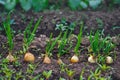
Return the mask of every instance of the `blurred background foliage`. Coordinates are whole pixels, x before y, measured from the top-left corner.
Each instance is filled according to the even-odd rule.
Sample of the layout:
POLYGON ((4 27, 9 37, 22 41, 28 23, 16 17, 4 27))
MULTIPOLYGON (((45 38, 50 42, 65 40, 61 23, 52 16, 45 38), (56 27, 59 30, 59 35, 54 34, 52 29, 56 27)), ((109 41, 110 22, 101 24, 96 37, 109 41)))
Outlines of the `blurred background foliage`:
POLYGON ((51 10, 58 9, 62 9, 63 7, 67 7, 71 9, 72 10, 90 10, 88 9, 94 10, 106 7, 112 8, 118 6, 120 6, 120 0, 0 0, 0 7, 1 7, 7 10, 11 10, 17 7, 19 7, 23 9, 25 11, 33 10, 34 11, 38 11, 36 12, 41 11, 45 9, 49 9, 51 10))

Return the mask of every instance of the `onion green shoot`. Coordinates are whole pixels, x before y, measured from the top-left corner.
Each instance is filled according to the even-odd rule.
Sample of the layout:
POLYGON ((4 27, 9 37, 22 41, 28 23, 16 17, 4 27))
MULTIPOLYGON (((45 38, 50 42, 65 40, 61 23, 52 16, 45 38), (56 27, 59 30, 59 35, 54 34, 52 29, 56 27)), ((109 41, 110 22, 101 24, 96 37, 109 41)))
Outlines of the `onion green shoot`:
POLYGON ((81 22, 81 26, 80 31, 78 35, 78 40, 76 45, 74 49, 75 54, 77 55, 78 53, 79 48, 81 43, 82 35, 83 22, 81 22))
POLYGON ((32 29, 31 30, 33 21, 32 19, 31 21, 26 28, 24 32, 24 47, 27 51, 29 47, 29 46, 33 40, 35 35, 35 33, 41 21, 42 17, 41 16, 35 25, 33 29, 33 31, 31 31, 32 29))
POLYGON ((49 57, 52 50, 53 50, 57 42, 61 36, 61 32, 59 35, 54 42, 54 40, 52 40, 52 36, 53 34, 51 32, 50 39, 47 43, 46 49, 46 53, 49 57))
POLYGON ((67 51, 64 51, 64 49, 67 43, 67 35, 68 31, 67 30, 64 34, 62 39, 61 40, 61 41, 58 46, 58 57, 59 57, 65 53, 67 51))
POLYGON ((9 48, 10 53, 12 51, 14 46, 13 39, 13 35, 10 25, 10 14, 8 14, 7 19, 4 23, 3 21, 3 24, 6 34, 8 42, 9 48))
POLYGON ((13 35, 10 25, 10 12, 7 17, 7 20, 4 22, 3 23, 4 28, 7 36, 8 44, 9 48, 8 46, 9 50, 9 53, 7 57, 5 58, 8 59, 9 62, 14 62, 15 60, 16 59, 12 56, 12 52, 14 45, 13 39, 13 35))
POLYGON ((90 43, 90 48, 92 48, 92 50, 94 53, 94 55, 98 54, 100 51, 99 46, 100 48, 99 44, 99 40, 100 36, 99 38, 99 32, 98 31, 96 32, 94 37, 92 37, 92 33, 90 33, 90 41, 91 45, 90 43))

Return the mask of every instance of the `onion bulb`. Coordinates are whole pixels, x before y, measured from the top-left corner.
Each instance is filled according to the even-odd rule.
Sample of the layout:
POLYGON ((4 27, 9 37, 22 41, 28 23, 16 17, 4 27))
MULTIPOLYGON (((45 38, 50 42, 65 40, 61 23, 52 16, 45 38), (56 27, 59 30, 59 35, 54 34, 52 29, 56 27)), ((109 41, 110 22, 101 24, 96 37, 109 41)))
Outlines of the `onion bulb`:
POLYGON ((112 57, 108 56, 106 58, 106 63, 108 64, 112 64, 113 62, 113 61, 112 57))
POLYGON ((10 52, 6 58, 6 60, 7 58, 9 62, 14 62, 15 60, 15 59, 12 55, 10 52))
POLYGON ((47 56, 49 55, 45 55, 43 62, 43 63, 50 64, 51 63, 51 59, 47 56))
POLYGON ((59 65, 64 63, 63 62, 60 58, 57 60, 57 62, 59 65))
POLYGON ((96 58, 95 57, 91 55, 92 56, 88 57, 88 62, 92 63, 96 63, 96 58))
POLYGON ((34 62, 35 60, 35 58, 33 54, 29 52, 27 52, 24 57, 24 61, 29 62, 34 62))
POLYGON ((73 63, 75 63, 79 62, 79 59, 77 55, 73 55, 75 56, 72 56, 71 60, 69 60, 73 63))

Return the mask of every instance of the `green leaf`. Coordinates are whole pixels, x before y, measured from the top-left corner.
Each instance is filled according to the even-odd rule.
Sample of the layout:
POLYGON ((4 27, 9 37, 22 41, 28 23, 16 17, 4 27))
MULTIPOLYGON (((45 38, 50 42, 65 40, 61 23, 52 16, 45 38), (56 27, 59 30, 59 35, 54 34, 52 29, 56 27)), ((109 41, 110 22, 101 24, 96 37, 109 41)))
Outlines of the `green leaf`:
POLYGON ((75 10, 79 7, 81 0, 69 0, 68 3, 69 7, 73 10, 75 10))
POLYGON ((84 22, 81 22, 81 26, 80 31, 78 35, 78 40, 76 45, 74 49, 74 51, 77 55, 81 42, 82 36, 83 31, 82 33, 83 23, 84 22))
POLYGON ((102 0, 89 0, 89 6, 94 9, 96 9, 99 5, 100 3, 101 5, 102 0))
POLYGON ((7 10, 9 10, 13 9, 16 5, 16 0, 6 0, 4 5, 7 10))
POLYGON ((30 10, 30 9, 32 6, 32 0, 19 0, 21 7, 26 11, 30 10))
POLYGON ((86 2, 82 1, 81 0, 80 5, 82 8, 82 9, 86 9, 88 6, 86 2))
POLYGON ((0 4, 4 5, 5 3, 5 1, 4 0, 0 0, 0 4))
POLYGON ((32 0, 32 5, 34 10, 36 11, 40 11, 46 8, 47 8, 48 4, 48 0, 32 0))
POLYGON ((120 0, 114 0, 114 4, 120 4, 120 0))

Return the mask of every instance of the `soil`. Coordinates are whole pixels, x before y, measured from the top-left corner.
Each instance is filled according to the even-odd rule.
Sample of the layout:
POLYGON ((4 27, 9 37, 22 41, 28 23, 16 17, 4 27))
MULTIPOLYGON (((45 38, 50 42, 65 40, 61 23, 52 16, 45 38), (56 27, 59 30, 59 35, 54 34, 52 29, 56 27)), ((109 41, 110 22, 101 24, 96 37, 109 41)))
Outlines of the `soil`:
MULTIPOLYGON (((45 52, 46 41, 49 37, 51 32, 53 33, 54 37, 58 36, 58 35, 60 31, 56 30, 55 29, 56 23, 58 23, 60 22, 62 18, 66 18, 67 22, 70 23, 74 22, 75 21, 77 23, 75 29, 73 33, 76 34, 80 33, 79 32, 79 25, 81 20, 83 20, 85 25, 83 33, 84 33, 84 37, 92 30, 95 31, 99 29, 104 31, 103 33, 104 35, 102 36, 106 36, 108 35, 116 38, 112 41, 115 43, 117 43, 117 47, 115 48, 116 54, 116 58, 114 59, 114 63, 110 65, 108 65, 112 67, 112 69, 105 71, 107 72, 102 72, 101 76, 106 77, 112 76, 112 80, 120 80, 120 57, 119 59, 120 53, 120 42, 119 37, 117 38, 118 35, 120 35, 120 28, 115 28, 115 26, 120 26, 120 9, 116 9, 112 11, 75 11, 65 10, 51 11, 47 10, 43 12, 35 13, 34 13, 31 11, 27 12, 27 13, 23 11, 18 9, 12 13, 12 17, 10 18, 14 21, 13 22, 11 26, 14 31, 15 35, 14 39, 15 45, 13 52, 14 54, 12 55, 16 55, 19 56, 18 61, 19 61, 21 65, 17 67, 10 63, 8 66, 13 70, 17 71, 18 72, 22 70, 22 73, 26 75, 26 71, 29 63, 24 62, 23 59, 23 55, 19 54, 19 51, 22 50, 23 38, 23 34, 22 34, 25 28, 32 18, 33 16, 34 20, 33 26, 40 16, 43 16, 41 23, 38 28, 35 39, 31 45, 30 48, 30 52, 31 52, 35 55, 36 59, 34 64, 38 64, 32 76, 34 76, 38 74, 42 74, 43 70, 44 71, 52 70, 53 71, 52 75, 49 80, 57 80, 61 77, 65 78, 66 80, 70 80, 69 79, 68 75, 64 72, 61 72, 60 66, 57 63, 57 49, 54 49, 53 54, 51 58, 52 62, 51 64, 45 64, 41 61, 43 61, 43 55, 45 52), (101 23, 97 22, 96 19, 99 19, 103 22, 101 23)), ((88 53, 86 47, 90 46, 89 45, 89 41, 86 38, 83 38, 81 48, 85 48, 81 53, 79 57, 80 61, 79 63, 71 64, 70 61, 70 57, 74 56, 73 55, 73 52, 71 51, 61 57, 61 58, 66 65, 67 68, 75 71, 75 73, 73 77, 74 79, 79 80, 79 76, 83 68, 85 69, 83 76, 85 79, 83 80, 87 80, 87 79, 90 74, 90 70, 94 71, 98 66, 97 64, 92 64, 88 63, 87 59, 88 57, 88 53)), ((1 30, 0 33, 0 52, 2 57, 0 57, 0 64, 2 61, 2 59, 6 57, 8 52, 7 41, 4 30, 1 30)), ((2 23, 3 21, 6 17, 6 15, 0 14, 0 26, 2 26, 2 23)), ((0 76, 4 76, 4 74, 0 74, 0 76)), ((28 76, 26 79, 30 79, 28 76)))

